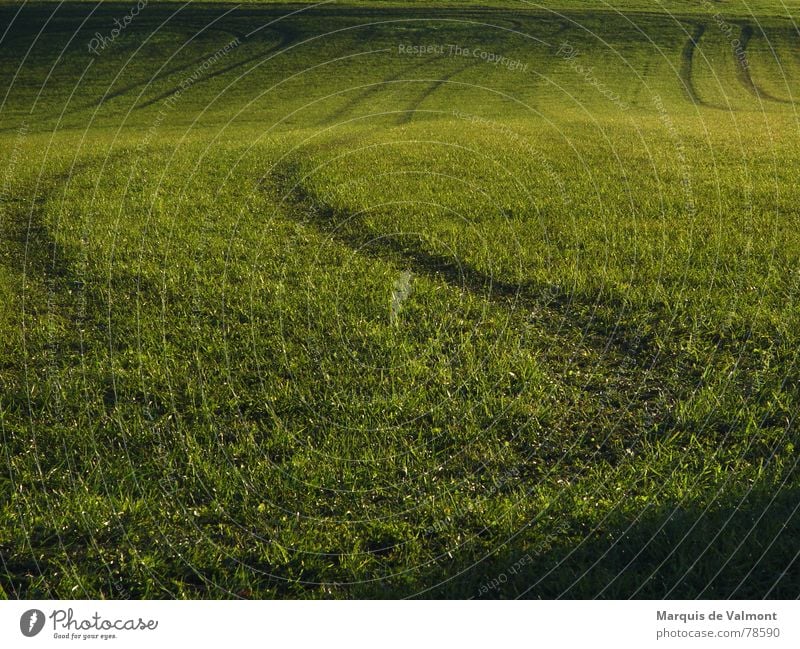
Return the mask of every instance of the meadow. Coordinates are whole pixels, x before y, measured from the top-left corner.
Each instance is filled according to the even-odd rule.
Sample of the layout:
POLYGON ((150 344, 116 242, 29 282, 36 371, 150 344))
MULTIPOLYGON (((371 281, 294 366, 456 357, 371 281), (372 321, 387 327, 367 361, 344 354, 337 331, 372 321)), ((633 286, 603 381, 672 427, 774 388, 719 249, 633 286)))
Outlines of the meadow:
POLYGON ((0 587, 7 598, 795 598, 800 596, 798 434, 800 321, 799 5, 795 2, 645 2, 463 3, 183 4, 144 2, 0 4, 0 587))

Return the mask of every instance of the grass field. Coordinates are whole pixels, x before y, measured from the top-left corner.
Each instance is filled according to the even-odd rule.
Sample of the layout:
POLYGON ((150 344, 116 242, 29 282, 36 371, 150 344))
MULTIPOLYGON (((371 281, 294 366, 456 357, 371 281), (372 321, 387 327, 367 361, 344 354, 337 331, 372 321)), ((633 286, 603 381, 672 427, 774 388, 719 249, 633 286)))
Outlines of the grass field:
POLYGON ((0 4, 0 442, 0 596, 32 598, 295 597, 321 598, 796 597, 800 595, 798 437, 800 321, 800 39, 798 2, 562 2, 485 7, 382 2, 315 6, 149 3, 134 15, 135 2, 0 4))

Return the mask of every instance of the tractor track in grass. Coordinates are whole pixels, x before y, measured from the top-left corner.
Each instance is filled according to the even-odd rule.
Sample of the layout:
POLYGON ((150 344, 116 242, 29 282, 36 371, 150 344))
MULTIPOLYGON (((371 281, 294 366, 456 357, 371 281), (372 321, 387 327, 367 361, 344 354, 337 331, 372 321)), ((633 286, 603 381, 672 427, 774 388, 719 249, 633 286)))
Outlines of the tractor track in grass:
MULTIPOLYGON (((204 76, 199 77, 192 85, 194 85, 208 81, 219 76, 240 68, 252 62, 263 58, 269 55, 277 55, 286 46, 293 41, 294 35, 286 32, 281 32, 281 36, 278 41, 270 47, 241 61, 231 64, 204 76)), ((182 85, 178 85, 142 103, 136 105, 135 109, 139 110, 152 105, 171 96, 182 89, 182 85)))
POLYGON ((733 53, 737 64, 737 78, 742 85, 752 94, 759 99, 786 104, 794 104, 791 100, 780 98, 766 91, 756 84, 752 77, 747 50, 754 33, 753 27, 748 24, 743 24, 740 29, 740 34, 738 39, 741 50, 737 56, 736 48, 732 46, 733 53))
POLYGON ((44 414, 47 404, 43 401, 35 405, 29 400, 26 386, 28 376, 35 376, 38 380, 47 381, 49 371, 65 358, 69 358, 81 350, 81 343, 74 335, 85 318, 85 306, 82 302, 84 283, 75 273, 69 261, 68 251, 62 249, 47 222, 46 206, 50 201, 58 200, 59 193, 72 177, 89 169, 97 160, 75 163, 71 168, 41 179, 28 191, 11 201, 13 207, 6 211, 6 226, 3 239, 10 252, 10 260, 14 266, 23 325, 24 348, 29 350, 26 356, 25 371, 14 379, 15 389, 7 392, 5 404, 12 404, 18 412, 27 411, 32 417, 36 411, 44 414), (33 322, 60 320, 71 324, 61 333, 44 336, 33 322))
POLYGON ((684 45, 681 54, 681 64, 679 75, 681 81, 685 92, 691 102, 696 105, 713 107, 700 97, 694 84, 693 70, 696 48, 706 30, 705 24, 699 24, 695 26, 693 31, 684 45))
MULTIPOLYGON (((404 125, 412 122, 421 105, 451 79, 457 75, 462 73, 482 63, 490 65, 481 59, 476 59, 446 74, 442 77, 438 79, 420 80, 418 81, 426 81, 430 83, 399 117, 397 123, 399 125, 404 125)), ((518 31, 524 30, 524 25, 519 21, 511 19, 505 19, 518 31)), ((551 39, 566 30, 568 26, 565 23, 561 23, 558 29, 551 39)))
POLYGON ((83 281, 75 277, 70 261, 73 251, 65 250, 58 242, 46 218, 45 207, 53 201, 61 200, 72 179, 98 166, 105 168, 120 160, 130 158, 133 154, 117 152, 101 156, 91 156, 51 175, 42 176, 25 196, 11 200, 17 205, 15 212, 7 213, 5 238, 12 250, 11 259, 17 266, 23 282, 40 281, 51 284, 70 296, 74 290, 83 288, 83 281))
MULTIPOLYGON (((149 79, 128 84, 99 98, 64 111, 58 111, 58 116, 73 116, 87 110, 97 109, 101 108, 110 101, 143 87, 142 95, 152 83, 201 64, 213 56, 215 52, 210 52, 195 57, 184 63, 178 64, 164 71, 159 71, 149 79)), ((199 78, 195 83, 199 83, 242 66, 254 60, 272 53, 289 44, 295 37, 295 33, 284 31, 275 32, 279 37, 276 43, 263 52, 204 77, 199 78)), ((136 104, 134 108, 136 110, 146 107, 177 92, 182 86, 178 85, 141 104, 136 104)), ((219 28, 215 30, 232 36, 242 42, 238 32, 223 28, 219 28)), ((12 126, 5 128, 0 128, 0 132, 13 130, 12 126)))
POLYGON ((621 322, 625 307, 622 301, 609 294, 586 295, 565 293, 557 288, 531 283, 510 283, 451 258, 429 251, 420 242, 380 236, 363 228, 358 215, 340 214, 308 193, 297 180, 296 172, 291 165, 262 179, 261 191, 273 192, 290 216, 303 226, 311 228, 330 241, 358 254, 393 265, 475 297, 503 310, 521 326, 533 326, 543 337, 534 344, 537 354, 560 380, 575 389, 599 411, 616 413, 613 420, 599 423, 588 420, 561 422, 575 430, 592 430, 605 438, 604 443, 623 434, 632 444, 654 430, 668 430, 673 406, 682 397, 677 379, 690 390, 700 381, 701 371, 675 351, 655 352, 648 335, 643 335, 621 322), (610 307, 608 312, 600 314, 599 309, 610 307), (568 356, 558 350, 570 349, 568 356))
MULTIPOLYGON (((50 201, 57 197, 58 191, 67 186, 73 177, 86 171, 96 164, 96 158, 74 164, 70 168, 38 180, 30 196, 13 200, 19 205, 25 205, 24 209, 18 208, 7 221, 8 229, 8 240, 15 250, 11 258, 17 260, 23 276, 47 276, 65 278, 68 274, 68 267, 62 256, 58 254, 58 247, 55 237, 51 234, 44 215, 44 206, 50 201)), ((112 159, 103 158, 106 164, 112 159)))
MULTIPOLYGON (((396 83, 428 82, 434 84, 422 92, 421 96, 413 101, 410 108, 398 119, 398 123, 403 124, 412 121, 414 110, 449 79, 475 64, 475 61, 446 75, 441 79, 437 80, 421 79, 407 79, 402 77, 414 71, 437 63, 452 57, 444 54, 434 57, 430 60, 422 60, 382 80, 363 87, 359 93, 318 123, 318 126, 327 126, 335 123, 348 114, 369 98, 382 90, 384 85, 396 83)), ((505 17, 504 21, 510 24, 512 28, 520 31, 524 29, 524 25, 521 21, 505 17)), ((559 28, 555 34, 565 31, 569 26, 565 23, 559 23, 559 28)))
POLYGON ((438 79, 421 79, 416 81, 429 83, 430 85, 421 92, 398 117, 397 124, 402 125, 408 124, 412 122, 421 105, 453 77, 479 64, 481 61, 471 61, 466 64, 446 74, 438 79))
MULTIPOLYGON (((207 60, 213 54, 205 53, 186 62, 172 67, 166 70, 158 71, 150 79, 129 84, 90 103, 85 105, 74 111, 100 107, 111 100, 143 86, 148 87, 155 82, 182 71, 186 70, 207 60)), ((222 28, 216 30, 231 36, 237 39, 241 39, 240 34, 222 28)), ((280 47, 284 45, 283 39, 280 39, 278 43, 275 47, 280 47)))
MULTIPOLYGON (((428 81, 432 84, 422 92, 401 115, 398 120, 398 125, 403 125, 412 122, 420 106, 429 98, 451 79, 457 75, 462 73, 471 68, 483 63, 490 65, 481 59, 477 59, 468 63, 462 67, 450 72, 439 79, 421 80, 419 81, 428 81)), ((505 22, 509 23, 513 29, 519 32, 524 33, 525 26, 523 22, 515 19, 505 18, 505 22)), ((557 30, 547 38, 553 39, 560 35, 569 29, 570 25, 566 22, 559 22, 557 30)), ((554 42, 548 45, 551 49, 555 47, 554 42)))
POLYGON ((199 56, 185 63, 174 67, 159 73, 147 80, 129 84, 92 102, 76 108, 68 112, 68 114, 74 114, 80 111, 88 109, 98 108, 103 106, 110 101, 126 94, 143 86, 147 88, 153 83, 176 73, 184 71, 192 66, 201 63, 209 57, 206 56, 199 56))
POLYGON ((337 123, 340 119, 344 117, 372 96, 383 90, 385 85, 389 84, 400 83, 411 80, 402 78, 404 75, 446 58, 446 55, 440 55, 431 60, 424 60, 418 61, 411 65, 405 67, 400 71, 388 77, 381 80, 362 87, 360 92, 328 116, 322 119, 317 125, 320 126, 325 126, 337 123))

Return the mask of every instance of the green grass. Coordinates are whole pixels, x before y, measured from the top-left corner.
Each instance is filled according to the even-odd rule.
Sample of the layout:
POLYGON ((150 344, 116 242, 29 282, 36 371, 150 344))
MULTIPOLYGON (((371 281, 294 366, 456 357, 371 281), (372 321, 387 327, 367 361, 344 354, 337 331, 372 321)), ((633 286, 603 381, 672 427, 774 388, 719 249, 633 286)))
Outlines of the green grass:
MULTIPOLYGON (((233 0, 223 0, 220 4, 233 4, 248 7, 290 7, 294 8, 324 4, 353 7, 357 7, 361 10, 395 8, 429 11, 433 8, 456 9, 492 8, 511 9, 526 11, 536 10, 556 13, 567 12, 571 13, 584 12, 595 14, 602 12, 622 13, 637 12, 676 14, 680 16, 695 14, 713 14, 719 12, 725 15, 759 17, 770 16, 795 17, 799 0, 760 0, 756 3, 743 0, 553 0, 546 2, 531 0, 440 0, 435 3, 424 0, 351 0, 346 3, 339 3, 335 0, 319 0, 315 2, 298 2, 294 0, 256 0, 240 3, 233 0)), ((148 6, 177 6, 181 4, 175 0, 149 0, 148 6)), ((101 0, 100 4, 124 6, 124 13, 129 13, 131 5, 122 5, 110 0, 101 0)), ((38 0, 42 4, 53 3, 57 0, 38 0)), ((8 0, 3 0, 3 3, 14 4, 8 0)), ((91 5, 87 0, 83 0, 87 6, 91 5)))
POLYGON ((0 341, 0 592, 10 597, 546 597, 798 597, 798 464, 800 237, 796 90, 800 69, 792 4, 762 3, 757 16, 727 4, 721 21, 695 3, 671 3, 668 11, 626 3, 624 12, 565 0, 546 9, 431 8, 421 3, 328 6, 286 14, 300 7, 150 4, 104 49, 92 55, 88 42, 131 10, 126 4, 2 5, 0 24, 11 24, 0 46, 4 99, 0 108, 0 341), (448 51, 411 56, 400 45, 450 45, 506 57, 506 67, 448 51), (731 40, 746 44, 738 60, 731 40))

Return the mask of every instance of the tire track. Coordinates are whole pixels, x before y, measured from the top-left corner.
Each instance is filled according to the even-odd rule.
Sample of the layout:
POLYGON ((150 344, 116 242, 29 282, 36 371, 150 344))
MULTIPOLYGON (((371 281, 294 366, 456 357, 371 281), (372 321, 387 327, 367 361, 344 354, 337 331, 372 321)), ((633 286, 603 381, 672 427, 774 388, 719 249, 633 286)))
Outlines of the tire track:
MULTIPOLYGON (((186 70, 207 60, 215 52, 209 52, 192 58, 186 62, 156 73, 156 75, 148 79, 130 83, 97 99, 77 105, 61 113, 64 116, 73 116, 83 111, 100 108, 110 101, 142 87, 146 88, 155 82, 186 70)), ((271 47, 265 52, 239 64, 243 65, 252 60, 286 45, 294 38, 294 34, 287 31, 280 32, 275 30, 270 30, 273 34, 278 36, 278 42, 271 47)), ((222 26, 208 28, 208 32, 215 32, 239 39, 240 43, 244 43, 243 31, 222 26)), ((59 35, 70 35, 74 32, 48 31, 48 36, 59 35)), ((159 100, 158 98, 141 105, 136 106, 137 109, 159 100)), ((151 26, 139 24, 140 29, 146 30, 151 26)), ((165 96, 174 93, 178 88, 173 88, 165 96)), ((0 132, 11 129, 0 128, 0 132)), ((156 29, 160 25, 154 23, 156 29)), ((198 31, 203 31, 203 27, 198 31)))
MULTIPOLYGON (((410 123, 414 118, 416 113, 421 105, 442 86, 455 76, 483 62, 482 59, 476 59, 436 80, 432 80, 432 85, 425 89, 421 94, 399 118, 397 124, 402 125, 410 123)), ((511 18, 505 18, 504 22, 510 24, 512 29, 524 33, 525 27, 522 21, 511 18)), ((566 31, 569 27, 568 22, 559 22, 557 30, 548 38, 554 38, 566 31)))
POLYGON ((482 61, 471 61, 464 65, 435 80, 418 80, 421 82, 429 82, 430 84, 416 99, 412 101, 408 108, 398 117, 397 124, 402 125, 410 123, 414 118, 421 105, 432 95, 448 81, 455 76, 475 66, 482 61))
POLYGON ((394 83, 398 83, 402 81, 404 76, 418 69, 435 62, 444 59, 446 55, 440 55, 431 60, 422 60, 404 68, 391 76, 369 85, 328 116, 318 123, 318 126, 325 126, 333 124, 349 113, 369 98, 383 89, 384 85, 394 83))
MULTIPOLYGON (((122 158, 123 154, 115 153, 105 157, 93 157, 75 162, 69 167, 47 176, 41 177, 10 200, 11 207, 5 211, 5 231, 1 238, 9 253, 10 268, 18 284, 20 307, 23 319, 32 322, 55 318, 74 324, 76 328, 63 331, 47 339, 35 338, 30 341, 36 351, 28 360, 40 378, 47 378, 47 368, 56 365, 59 350, 75 350, 77 343, 73 335, 85 318, 85 305, 81 303, 86 297, 84 279, 74 266, 76 254, 89 252, 73 250, 58 241, 57 233, 48 217, 48 205, 63 199, 64 194, 72 179, 96 167, 98 163, 108 164, 122 158)), ((29 404, 27 399, 20 397, 17 402, 26 408, 29 404)), ((33 335, 40 336, 40 332, 33 326, 33 335)))
POLYGON ((738 52, 736 47, 732 45, 733 54, 737 64, 737 77, 741 84, 752 94, 759 99, 763 100, 765 99, 774 102, 793 105, 793 101, 774 96, 756 84, 753 79, 747 53, 747 48, 753 36, 754 31, 752 26, 748 24, 743 24, 741 28, 738 40, 740 49, 738 52))
MULTIPOLYGON (((105 156, 93 156, 78 160, 50 175, 41 175, 23 188, 13 201, 14 209, 6 212, 8 230, 1 238, 11 251, 14 302, 21 314, 19 362, 6 369, 1 381, 4 415, 15 433, 9 453, 30 452, 30 441, 35 437, 44 448, 53 442, 54 423, 73 420, 78 411, 87 413, 91 399, 83 365, 99 349, 108 350, 102 339, 105 312, 98 308, 99 301, 80 263, 92 253, 85 247, 76 248, 58 241, 59 217, 53 222, 52 207, 59 212, 64 205, 65 194, 73 178, 117 161, 129 159, 129 155, 115 152, 105 156), (61 392, 64 382, 77 373, 82 375, 80 398, 72 399, 61 392)), ((29 587, 31 575, 52 564, 51 555, 31 563, 18 553, 10 563, 6 581, 16 582, 22 592, 29 587)), ((70 531, 61 534, 55 529, 55 534, 38 540, 35 546, 49 555, 54 551, 62 552, 69 542, 70 531)), ((43 476, 53 470, 63 471, 66 454, 43 453, 36 462, 43 476)), ((100 552, 100 545, 92 538, 81 545, 81 551, 100 552)), ((80 474, 92 469, 78 458, 70 468, 80 474)), ((110 578, 114 577, 110 569, 103 568, 110 578)), ((124 529, 116 525, 115 530, 124 535, 124 529)), ((103 478, 102 483, 106 490, 110 487, 103 478)))
POLYGON ((419 80, 422 81, 428 81, 432 84, 426 88, 409 106, 398 119, 397 124, 402 125, 410 123, 414 118, 421 105, 431 96, 452 78, 480 64, 490 65, 481 59, 474 59, 466 64, 448 73, 439 79, 431 80, 419 80))
POLYGON ((192 59, 185 64, 179 65, 164 71, 149 79, 127 85, 91 103, 79 107, 73 110, 72 113, 82 110, 101 107, 106 103, 111 100, 143 86, 146 87, 153 83, 176 73, 181 72, 191 67, 204 61, 208 57, 204 55, 192 59))
POLYGON ((712 106, 701 99, 694 84, 693 75, 694 57, 697 46, 699 42, 706 30, 705 24, 699 24, 695 26, 692 34, 684 45, 681 54, 681 66, 679 75, 685 91, 690 101, 695 105, 712 106))
MULTIPOLYGON (((262 191, 275 191, 288 216, 356 254, 391 264, 485 301, 517 317, 520 325, 533 326, 542 333, 542 339, 534 343, 536 352, 562 381, 568 384, 593 405, 589 411, 606 411, 610 402, 620 415, 603 430, 602 436, 609 440, 620 435, 631 436, 631 443, 652 431, 668 429, 673 406, 681 396, 679 391, 700 381, 700 371, 678 350, 654 351, 649 337, 619 322, 626 310, 623 298, 609 293, 593 295, 563 292, 556 288, 532 282, 518 284, 501 280, 488 273, 426 249, 417 237, 404 239, 383 237, 363 228, 360 217, 351 213, 339 214, 310 194, 298 181, 297 166, 288 165, 262 180, 262 191), (568 378, 566 368, 578 370, 568 378), (605 315, 597 312, 601 308, 609 310, 605 315)), ((589 430, 597 427, 595 421, 563 422, 574 430, 589 430)))
MULTIPOLYGON (((291 34, 281 32, 281 36, 277 43, 266 49, 241 61, 231 64, 212 73, 201 77, 196 80, 193 85, 205 82, 236 69, 240 68, 254 61, 262 59, 266 56, 276 52, 290 43, 293 37, 291 34)), ((182 88, 182 86, 178 85, 136 106, 134 110, 140 110, 169 97, 182 88)))
MULTIPOLYGON (((360 93, 319 123, 318 126, 324 126, 332 124, 347 114, 371 96, 381 90, 384 84, 406 81, 412 82, 419 81, 433 82, 432 86, 423 91, 421 95, 413 102, 407 112, 399 118, 398 124, 407 124, 413 120, 414 113, 421 104, 442 85, 456 75, 466 70, 481 61, 473 61, 459 69, 453 71, 440 79, 434 80, 421 80, 403 79, 402 77, 413 71, 440 62, 452 56, 443 54, 428 60, 424 60, 411 66, 366 88, 360 93)), ((505 22, 513 29, 524 33, 525 26, 522 21, 511 18, 503 18, 500 22, 505 22)), ((553 38, 568 30, 570 25, 566 22, 559 22, 556 30, 549 38, 553 38)))
POLYGON ((57 254, 59 247, 45 216, 45 207, 51 201, 56 199, 59 191, 66 190, 73 178, 85 173, 100 162, 106 165, 113 164, 125 154, 114 153, 103 157, 91 157, 74 163, 68 168, 38 179, 30 197, 12 200, 15 204, 27 206, 24 210, 13 212, 7 222, 9 235, 8 240, 14 251, 11 258, 17 260, 22 274, 27 276, 29 271, 36 271, 37 275, 64 278, 69 275, 69 267, 65 260, 57 254))
MULTIPOLYGON (((205 53, 191 59, 187 62, 182 64, 176 65, 166 70, 160 71, 154 76, 149 79, 130 84, 96 101, 81 107, 81 109, 90 108, 96 108, 104 104, 110 100, 123 95, 142 86, 148 86, 155 82, 187 69, 206 60, 211 55, 205 53)), ((207 32, 215 32, 241 40, 244 38, 242 31, 236 31, 223 27, 207 28, 207 32)), ((195 33, 198 34, 205 30, 205 27, 199 27, 195 33)))

